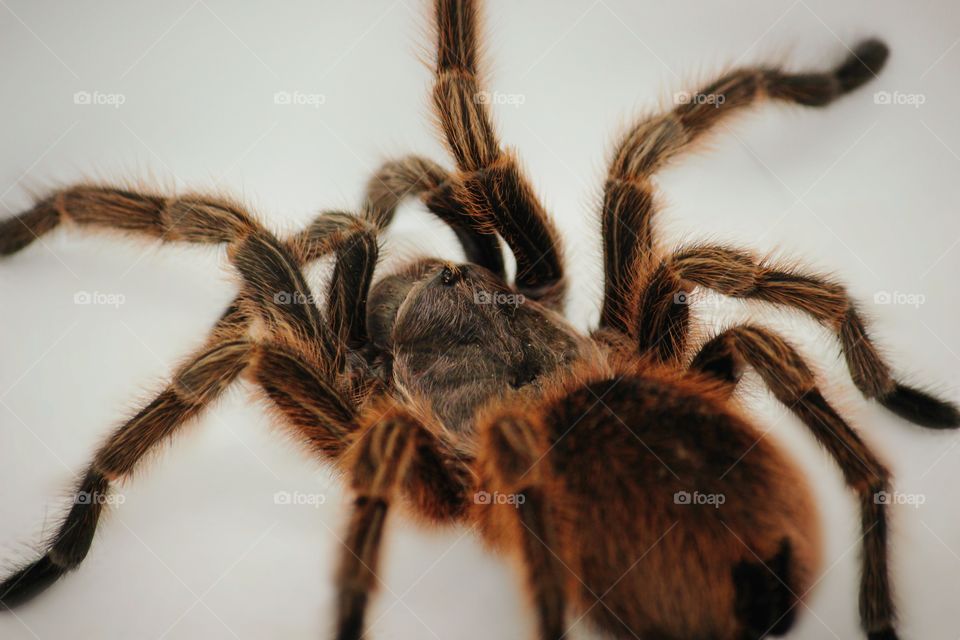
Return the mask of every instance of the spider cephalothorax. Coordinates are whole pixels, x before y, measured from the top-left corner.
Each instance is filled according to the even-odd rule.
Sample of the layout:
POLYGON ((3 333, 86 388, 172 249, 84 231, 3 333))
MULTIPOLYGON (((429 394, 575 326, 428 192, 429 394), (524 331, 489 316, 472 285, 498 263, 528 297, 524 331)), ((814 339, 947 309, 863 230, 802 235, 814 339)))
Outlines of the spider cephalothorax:
POLYGON ((504 397, 513 392, 538 393, 542 379, 549 378, 558 368, 576 361, 593 345, 573 329, 558 313, 525 298, 484 267, 471 264, 458 265, 436 261, 423 261, 378 283, 370 295, 369 317, 372 342, 384 345, 391 363, 391 382, 413 395, 426 398, 442 424, 455 431, 469 430, 480 406, 494 397, 504 397))
MULTIPOLYGON (((458 171, 451 173, 420 157, 389 162, 371 179, 361 215, 329 211, 289 241, 279 240, 236 203, 198 195, 168 196, 86 184, 59 191, 0 225, 0 255, 14 253, 63 222, 112 229, 168 241, 228 244, 228 256, 242 279, 241 291, 201 348, 182 365, 157 397, 117 430, 96 453, 78 485, 78 495, 101 495, 129 476, 143 459, 244 375, 260 390, 282 421, 318 459, 342 469, 355 496, 338 573, 337 638, 355 640, 363 635, 365 607, 374 588, 386 516, 404 504, 425 523, 474 525, 491 547, 520 558, 543 640, 564 638, 573 613, 617 638, 745 640, 786 633, 819 570, 819 527, 810 490, 788 454, 750 421, 733 393, 749 365, 837 463, 859 503, 863 537, 860 613, 864 629, 873 640, 896 638, 894 602, 889 573, 885 493, 892 480, 886 468, 821 393, 814 373, 792 346, 768 328, 735 324, 698 345, 691 340, 698 319, 684 297, 695 287, 806 312, 836 334, 853 381, 866 397, 927 428, 955 428, 960 420, 956 407, 897 381, 871 341, 860 314, 842 286, 829 278, 762 259, 750 250, 706 243, 666 252, 654 238, 655 172, 733 114, 765 98, 819 107, 861 86, 881 70, 888 50, 875 39, 862 43, 833 71, 792 75, 775 68, 743 69, 726 74, 672 110, 638 121, 619 141, 607 176, 600 215, 604 254, 604 297, 599 326, 586 336, 562 318, 565 283, 558 235, 510 151, 502 149, 477 77, 477 12, 473 1, 436 0, 437 49, 434 106, 458 171), (423 258, 386 275, 376 273, 380 234, 407 195, 414 195, 454 230, 467 258, 463 265, 423 258), (315 304, 300 268, 331 252, 335 263, 322 307, 315 304), (505 275, 501 238, 517 260, 513 283, 505 275)), ((90 549, 104 500, 77 500, 40 556, 0 584, 0 603, 9 608, 28 599, 80 564, 90 549)))

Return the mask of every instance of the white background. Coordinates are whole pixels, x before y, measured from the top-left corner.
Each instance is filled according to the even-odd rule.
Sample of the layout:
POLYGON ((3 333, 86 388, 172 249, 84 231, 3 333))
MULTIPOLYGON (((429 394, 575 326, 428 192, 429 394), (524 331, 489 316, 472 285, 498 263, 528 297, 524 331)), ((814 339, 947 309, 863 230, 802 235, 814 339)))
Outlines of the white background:
MULTIPOLYGON (((671 2, 600 0, 593 2, 491 2, 487 12, 489 88, 515 102, 495 107, 504 142, 516 146, 567 242, 571 284, 569 315, 584 329, 596 320, 601 288, 596 201, 613 135, 636 116, 727 65, 789 60, 796 68, 834 64, 861 36, 880 35, 890 43, 894 55, 878 81, 824 111, 769 105, 745 115, 715 138, 709 152, 689 156, 661 176, 663 210, 657 223, 668 242, 712 238, 782 253, 841 276, 864 307, 897 370, 958 400, 960 224, 960 121, 956 119, 960 23, 950 0, 915 2, 671 2), (923 304, 873 304, 875 293, 922 295, 923 304), (875 91, 897 92, 924 104, 875 104, 875 91)), ((428 8, 416 2, 245 2, 176 0, 160 3, 0 0, 0 73, 3 119, 0 131, 0 206, 7 216, 29 207, 30 193, 87 178, 220 190, 239 196, 278 233, 301 227, 321 208, 354 208, 368 175, 385 157, 415 151, 447 162, 429 119, 428 8), (123 95, 123 105, 77 105, 72 96, 81 91, 123 95), (319 106, 274 104, 278 90, 324 96, 319 106)), ((0 638, 328 638, 332 628, 332 574, 346 511, 338 484, 275 428, 241 385, 120 490, 126 501, 105 519, 83 567, 16 614, 0 614, 0 638), (275 491, 323 492, 322 507, 274 505, 275 491)), ((217 249, 164 247, 75 232, 57 232, 0 265, 0 565, 12 568, 57 521, 67 489, 104 436, 157 390, 179 360, 191 352, 237 288, 217 249), (121 306, 73 304, 80 291, 123 295, 121 306)), ((960 576, 960 437, 922 431, 863 401, 850 384, 833 338, 806 318, 728 303, 710 318, 751 316, 784 330, 821 369, 829 396, 895 471, 898 492, 923 495, 925 505, 892 508, 893 568, 905 639, 954 639, 960 576)), ((373 638, 531 638, 535 627, 511 568, 461 531, 428 532, 394 521, 381 574, 386 585, 370 610, 373 638)), ((794 451, 814 483, 826 535, 824 574, 790 638, 861 638, 857 624, 858 515, 838 471, 794 420, 752 378, 746 399, 762 427, 794 451)), ((394 256, 414 246, 451 255, 447 236, 411 212, 389 245, 394 256)), ((570 637, 589 637, 581 624, 570 637)))

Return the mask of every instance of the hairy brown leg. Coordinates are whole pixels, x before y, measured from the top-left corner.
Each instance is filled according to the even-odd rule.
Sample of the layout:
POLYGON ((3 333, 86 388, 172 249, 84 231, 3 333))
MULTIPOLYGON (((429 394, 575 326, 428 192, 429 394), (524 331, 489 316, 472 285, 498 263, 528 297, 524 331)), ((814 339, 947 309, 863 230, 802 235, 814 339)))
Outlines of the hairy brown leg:
POLYGON ((260 387, 282 420, 307 447, 325 459, 336 459, 349 442, 355 421, 356 410, 315 356, 295 347, 276 343, 257 344, 237 336, 236 327, 247 328, 236 310, 220 321, 202 348, 175 372, 170 383, 158 396, 112 434, 98 451, 77 490, 75 504, 63 520, 56 534, 46 543, 44 555, 0 583, 0 604, 5 608, 15 607, 35 596, 81 562, 89 550, 111 484, 129 478, 145 457, 154 452, 206 409, 244 372, 260 387))
POLYGON ((772 68, 741 69, 730 72, 692 94, 670 111, 640 120, 622 136, 611 161, 605 185, 601 219, 602 224, 605 276, 604 303, 601 314, 601 324, 624 331, 633 323, 634 308, 630 304, 631 293, 636 289, 638 263, 650 258, 655 245, 653 222, 657 197, 651 178, 672 159, 696 144, 728 118, 768 98, 810 106, 823 106, 864 84, 883 68, 888 55, 888 47, 876 40, 868 40, 859 44, 845 60, 831 71, 816 73, 788 73, 772 68))
POLYGON ((393 218, 397 207, 405 197, 417 196, 433 214, 451 227, 464 250, 467 261, 484 267, 499 277, 505 279, 504 261, 497 235, 479 232, 475 230, 465 205, 457 200, 454 193, 454 181, 447 171, 432 161, 418 156, 408 156, 387 162, 368 180, 366 212, 379 229, 385 228, 393 218))
POLYGON ((256 224, 242 207, 226 199, 190 194, 177 197, 167 197, 153 192, 139 192, 113 187, 80 184, 56 192, 41 200, 28 212, 3 221, 0 233, 4 246, 9 247, 3 254, 12 253, 26 245, 42 232, 46 232, 61 224, 71 222, 81 225, 109 229, 163 240, 208 243, 230 242, 254 229, 256 224), (18 241, 18 230, 28 226, 35 232, 18 241), (45 221, 31 225, 30 221, 45 221))
POLYGON ((751 252, 718 245, 698 245, 679 250, 659 263, 648 278, 649 284, 636 294, 639 313, 635 334, 641 350, 655 355, 662 360, 681 358, 690 312, 685 308, 690 290, 697 285, 734 297, 762 301, 801 310, 836 332, 853 381, 865 397, 875 399, 892 412, 919 425, 934 429, 954 428, 960 425, 960 413, 954 405, 896 380, 868 334, 864 322, 843 286, 824 276, 807 273, 773 262, 766 262, 751 252))
POLYGON ((511 497, 517 506, 492 504, 480 505, 476 508, 495 510, 493 517, 504 521, 500 526, 513 530, 513 537, 518 540, 528 588, 532 596, 538 622, 540 640, 559 640, 565 636, 566 586, 567 570, 559 560, 556 525, 551 516, 544 459, 549 448, 543 440, 544 428, 536 426, 532 416, 506 412, 494 418, 484 429, 481 438, 481 454, 477 461, 481 486, 491 493, 511 497))
MULTIPOLYGON (((375 238, 371 239, 373 225, 350 213, 326 212, 318 216, 307 228, 284 243, 260 226, 241 206, 226 200, 194 195, 171 197, 98 186, 80 185, 52 194, 23 215, 0 222, 0 244, 14 250, 22 248, 40 234, 53 229, 62 221, 70 221, 82 226, 121 231, 166 242, 225 243, 234 245, 231 252, 252 293, 263 306, 274 326, 287 327, 304 337, 321 342, 332 359, 338 352, 332 337, 338 330, 327 331, 314 304, 309 299, 309 290, 299 270, 301 266, 346 245, 356 246, 362 243, 376 253, 375 238), (22 237, 17 235, 32 219, 46 222, 31 225, 35 233, 22 237), (268 283, 283 284, 281 290, 268 283)), ((363 335, 363 318, 350 314, 348 334, 356 340, 363 335)), ((332 307, 342 312, 330 324, 336 326, 345 321, 341 289, 336 289, 332 307)), ((364 277, 354 278, 359 288, 348 296, 355 303, 365 301, 364 277)), ((230 304, 232 309, 240 304, 239 297, 230 304)), ((356 259, 357 251, 352 251, 351 265, 356 259)))
MULTIPOLYGON (((240 205, 225 199, 193 194, 169 197, 159 194, 90 185, 79 185, 56 192, 38 203, 26 216, 38 216, 95 228, 117 231, 168 242, 185 242, 211 244, 227 243, 233 246, 236 265, 254 292, 258 293, 259 274, 252 267, 272 271, 274 276, 283 276, 293 288, 290 293, 306 297, 308 290, 299 271, 299 263, 293 265, 292 248, 283 244, 267 231, 240 205), (248 258, 250 253, 256 253, 261 259, 253 265, 248 258)), ((324 338, 319 315, 314 305, 299 305, 274 314, 276 321, 303 335, 319 340, 324 338)), ((22 216, 5 221, 0 237, 20 226, 22 216)))
MULTIPOLYGON (((41 199, 28 211, 0 221, 0 256, 10 255, 28 246, 38 238, 70 221, 83 225, 112 229, 172 242, 183 241, 205 243, 231 242, 245 224, 230 223, 231 214, 242 219, 248 217, 239 206, 226 200, 190 196, 170 198, 154 193, 139 193, 120 188, 92 185, 77 185, 41 199), (193 234, 180 233, 186 224, 181 218, 188 213, 190 219, 200 218, 192 207, 220 209, 225 214, 201 221, 193 234), (170 208, 162 218, 158 213, 159 208, 170 208)), ((290 240, 293 245, 305 248, 308 261, 326 254, 342 232, 361 222, 381 230, 390 224, 401 201, 407 197, 418 197, 439 218, 452 227, 470 260, 502 276, 503 262, 497 237, 474 232, 464 207, 453 198, 451 177, 440 166, 425 158, 409 156, 384 163, 368 182, 365 195, 365 208, 362 215, 334 211, 322 212, 306 229, 290 240)))
POLYGON ((371 179, 367 189, 367 206, 362 217, 342 212, 326 212, 318 216, 306 229, 284 243, 267 231, 238 204, 225 199, 196 195, 174 197, 96 185, 79 185, 59 191, 39 201, 31 210, 0 222, 0 256, 13 253, 66 221, 89 227, 120 231, 167 242, 232 243, 231 254, 269 321, 324 344, 328 357, 342 368, 342 360, 334 336, 354 348, 365 341, 364 314, 347 312, 346 305, 363 306, 376 260, 376 231, 390 222, 401 199, 407 195, 420 195, 435 214, 454 228, 465 248, 481 265, 503 273, 497 238, 469 230, 461 207, 452 200, 449 176, 438 165, 414 156, 386 163, 371 179), (344 253, 330 289, 331 331, 326 331, 298 268, 338 248, 344 253), (264 279, 286 283, 286 290, 264 288, 264 279), (345 335, 335 327, 350 322, 345 335))
POLYGON ((388 512, 402 494, 409 494, 422 514, 437 522, 449 522, 461 517, 466 512, 466 497, 470 483, 465 460, 459 457, 413 413, 398 404, 374 405, 362 416, 355 440, 342 462, 356 496, 346 535, 337 577, 338 597, 337 640, 358 640, 364 635, 364 615, 370 595, 376 587, 381 545, 388 512))
MULTIPOLYGON (((53 193, 37 202, 29 211, 0 221, 0 255, 9 255, 24 248, 37 238, 62 225, 72 223, 82 227, 116 231, 139 237, 167 242, 182 242, 206 244, 232 243, 260 227, 240 204, 226 199, 194 194, 169 196, 147 191, 137 192, 105 185, 79 184, 53 193)), ((328 252, 337 231, 349 225, 347 218, 356 218, 343 212, 326 212, 319 215, 310 226, 295 237, 292 242, 308 251, 308 255, 314 258, 328 252)))
MULTIPOLYGON (((239 205, 229 200, 198 195, 174 197, 96 185, 79 185, 56 192, 41 200, 30 210, 17 216, 0 221, 0 256, 14 253, 64 222, 73 222, 81 226, 119 231, 166 242, 217 243, 241 244, 249 234, 260 236, 252 242, 261 254, 279 253, 281 262, 298 261, 297 267, 322 257, 355 236, 368 237, 389 224, 400 201, 407 195, 420 196, 435 215, 454 228, 470 260, 502 275, 503 265, 497 238, 477 233, 467 228, 462 209, 452 198, 449 177, 440 167, 422 158, 411 157, 386 163, 369 182, 366 196, 367 206, 362 216, 330 210, 317 216, 307 228, 283 244, 265 230, 239 205)), ((317 332, 318 319, 307 306, 294 311, 306 311, 294 323, 301 333, 317 332)), ((362 317, 349 335, 355 341, 363 337, 362 317)), ((294 277, 295 284, 301 287, 306 285, 294 277)), ((285 297, 297 297, 292 289, 285 297)), ((350 243, 362 242, 356 237, 350 243)))
POLYGON ((0 221, 0 256, 10 255, 19 251, 29 245, 37 239, 60 225, 61 218, 55 209, 42 201, 29 210, 17 216, 0 221))
POLYGON ((305 253, 296 242, 284 244, 266 232, 252 233, 228 249, 234 263, 244 278, 244 294, 252 302, 250 314, 261 316, 273 337, 282 333, 284 339, 302 345, 316 345, 321 349, 319 361, 328 366, 331 376, 344 373, 351 350, 361 350, 368 342, 366 323, 367 299, 379 253, 377 229, 373 224, 356 217, 347 216, 323 223, 340 225, 328 237, 327 244, 335 253, 333 273, 327 290, 326 313, 322 314, 312 297, 299 266, 308 260, 310 242, 305 253), (281 331, 285 326, 293 330, 288 332, 281 331))
POLYGON ((863 625, 870 638, 891 640, 896 637, 893 627, 895 615, 888 568, 888 540, 885 502, 890 486, 890 473, 856 433, 822 396, 812 372, 794 348, 776 334, 758 327, 742 325, 728 329, 707 343, 693 361, 692 368, 711 374, 732 385, 736 384, 745 365, 753 367, 778 399, 800 418, 839 466, 847 484, 858 496, 860 504, 863 546, 860 592, 860 612, 863 625))
MULTIPOLYGON (((175 373, 172 383, 132 419, 114 433, 96 455, 76 495, 95 496, 75 503, 41 559, 22 569, 0 585, 0 600, 6 606, 14 606, 46 588, 64 573, 78 565, 88 551, 110 482, 129 476, 135 464, 209 404, 249 365, 253 355, 266 348, 266 354, 256 360, 254 377, 305 440, 320 452, 332 452, 345 437, 354 415, 348 402, 343 400, 335 381, 340 369, 323 343, 303 331, 273 332, 274 336, 299 347, 255 347, 247 340, 251 312, 271 317, 263 304, 242 297, 220 319, 202 349, 175 373), (308 338, 298 343, 289 342, 296 338, 308 338)), ((290 251, 266 233, 254 230, 241 238, 236 263, 245 279, 245 293, 278 306, 277 299, 263 292, 291 291, 303 296, 306 289, 290 251)), ((339 307, 329 327, 318 320, 315 328, 336 335, 350 335, 358 324, 353 315, 365 315, 365 307, 357 302, 358 291, 346 292, 353 304, 340 303, 340 290, 332 287, 331 302, 339 307)), ((371 260, 359 255, 352 241, 359 236, 349 234, 337 248, 335 273, 361 260, 371 274, 376 256, 375 238, 371 260)), ((295 324, 309 318, 281 309, 276 312, 277 323, 295 324)), ((361 288, 359 301, 366 300, 361 288)), ((370 241, 371 235, 358 235, 370 241)), ((369 249, 370 243, 359 243, 369 249)))
POLYGON ((250 347, 234 333, 237 325, 243 325, 239 309, 227 313, 217 324, 204 345, 189 361, 177 370, 167 388, 111 436, 95 456, 77 489, 74 504, 52 539, 46 542, 44 555, 0 583, 0 603, 5 608, 13 607, 33 597, 81 562, 88 552, 111 483, 128 475, 135 463, 160 442, 170 437, 179 426, 195 416, 241 373, 250 347))
POLYGON ((328 322, 338 344, 349 348, 360 349, 368 343, 366 320, 367 299, 378 256, 377 236, 373 229, 351 235, 338 249, 337 258, 328 291, 328 322))
POLYGON ((499 233, 515 255, 517 264, 516 287, 523 295, 556 306, 562 303, 565 285, 559 236, 521 169, 513 152, 502 149, 478 77, 478 9, 474 0, 435 0, 437 41, 436 76, 433 94, 434 107, 445 139, 459 170, 455 180, 453 192, 456 201, 464 203, 474 229, 482 233, 499 233))
MULTIPOLYGON (((285 244, 258 226, 241 208, 225 201, 201 197, 168 198, 103 187, 77 187, 52 195, 25 214, 0 223, 0 246, 10 254, 64 220, 172 241, 232 244, 230 252, 245 280, 245 293, 235 300, 211 334, 206 347, 178 371, 169 387, 111 437, 98 453, 77 490, 78 499, 41 557, 0 584, 0 606, 12 607, 33 597, 83 560, 89 549, 110 483, 129 474, 141 459, 214 400, 245 368, 297 434, 319 454, 339 456, 354 427, 355 411, 349 400, 352 389, 331 376, 343 370, 342 353, 332 340, 351 345, 363 343, 366 294, 376 261, 377 250, 375 228, 363 219, 336 211, 323 215, 285 244), (338 252, 328 299, 331 308, 324 323, 316 309, 286 309, 278 293, 286 293, 300 304, 308 292, 298 266, 332 251, 338 252), (259 347, 245 340, 251 315, 262 315, 273 332, 285 325, 291 330, 279 334, 282 344, 259 347), (17 235, 27 224, 33 233, 17 235)), ((417 474, 420 508, 438 518, 453 517, 460 509, 456 485, 436 486, 435 471, 447 462, 424 454, 417 474)))
POLYGON ((228 253, 244 280, 246 295, 274 332, 282 331, 305 341, 321 345, 326 360, 341 369, 343 356, 337 338, 339 332, 328 325, 314 301, 300 269, 301 265, 328 249, 338 250, 341 258, 349 263, 348 269, 341 268, 338 276, 346 276, 358 289, 347 292, 334 285, 331 306, 335 311, 334 324, 350 322, 346 334, 355 342, 364 336, 363 317, 346 313, 344 295, 354 305, 365 302, 364 282, 368 285, 376 257, 376 243, 370 224, 349 216, 334 213, 321 217, 291 242, 283 242, 265 229, 239 205, 227 200, 195 195, 172 197, 93 186, 77 186, 56 193, 39 203, 34 210, 81 225, 127 232, 168 242, 225 243, 229 245, 228 253), (357 259, 371 258, 367 266, 357 271, 357 259))

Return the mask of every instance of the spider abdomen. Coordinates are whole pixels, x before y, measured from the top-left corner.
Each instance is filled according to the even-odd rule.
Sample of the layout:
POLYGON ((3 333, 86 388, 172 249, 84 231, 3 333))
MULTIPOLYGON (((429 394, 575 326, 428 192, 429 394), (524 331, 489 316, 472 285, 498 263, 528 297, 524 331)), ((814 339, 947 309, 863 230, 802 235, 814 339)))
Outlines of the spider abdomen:
MULTIPOLYGON (((819 562, 819 524, 804 476, 783 452, 726 403, 708 383, 653 374, 648 377, 621 376, 580 385, 545 405, 541 427, 549 449, 525 476, 531 478, 543 477, 557 534, 553 546, 573 577, 567 582, 570 600, 598 626, 617 637, 741 639, 785 631, 791 624, 799 595, 808 591, 819 562)), ((504 533, 495 526, 487 529, 497 535, 504 533)))

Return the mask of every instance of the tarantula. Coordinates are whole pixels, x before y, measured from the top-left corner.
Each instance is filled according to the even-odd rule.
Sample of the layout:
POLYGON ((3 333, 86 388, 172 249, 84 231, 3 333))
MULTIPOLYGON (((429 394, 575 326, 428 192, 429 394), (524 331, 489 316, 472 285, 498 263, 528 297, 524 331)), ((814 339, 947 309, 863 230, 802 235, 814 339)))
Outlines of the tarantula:
POLYGON ((363 213, 327 212, 290 240, 279 240, 235 202, 200 195, 170 196, 86 184, 58 191, 0 226, 0 254, 12 254, 62 223, 117 230, 166 242, 225 243, 243 286, 202 347, 181 366, 161 393, 105 441, 77 486, 77 499, 40 557, 0 583, 0 603, 12 608, 44 590, 86 557, 104 504, 100 497, 243 375, 255 384, 302 445, 343 472, 355 497, 339 566, 336 636, 344 640, 361 638, 388 514, 399 507, 430 523, 474 525, 489 545, 520 557, 543 640, 560 639, 573 613, 617 638, 745 640, 786 633, 819 568, 818 526, 808 485, 786 451, 761 435, 732 395, 746 366, 755 369, 775 396, 803 422, 837 463, 859 500, 863 531, 860 615, 869 638, 895 638, 885 506, 878 496, 891 485, 889 471, 824 397, 810 368, 792 346, 770 330, 750 325, 732 326, 697 347, 689 339, 696 320, 682 297, 695 287, 800 310, 836 332, 853 381, 863 394, 910 421, 934 429, 958 427, 957 408, 894 379, 843 287, 828 278, 763 260, 752 251, 706 243, 664 252, 654 237, 655 171, 705 137, 717 124, 764 99, 821 107, 864 84, 883 67, 889 50, 878 40, 866 40, 831 72, 792 74, 773 67, 729 72, 673 109, 639 121, 620 140, 608 169, 602 205, 604 292, 599 328, 584 336, 562 317, 565 286, 560 239, 511 152, 501 148, 478 78, 478 11, 473 1, 436 0, 436 61, 433 106, 458 170, 451 174, 426 159, 410 157, 387 163, 370 181, 363 213), (390 222, 401 199, 412 195, 455 231, 468 260, 463 264, 421 258, 388 275, 377 276, 378 235, 390 222), (314 303, 301 268, 332 252, 335 261, 323 309, 314 303), (517 259, 514 283, 506 277, 501 237, 517 259), (722 497, 722 508, 698 504, 697 495, 722 497))

